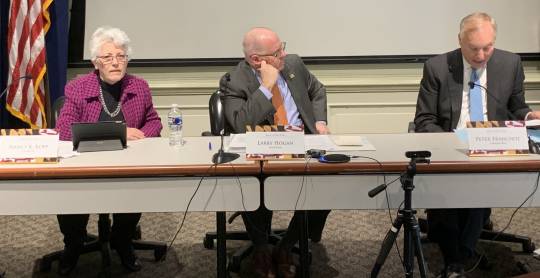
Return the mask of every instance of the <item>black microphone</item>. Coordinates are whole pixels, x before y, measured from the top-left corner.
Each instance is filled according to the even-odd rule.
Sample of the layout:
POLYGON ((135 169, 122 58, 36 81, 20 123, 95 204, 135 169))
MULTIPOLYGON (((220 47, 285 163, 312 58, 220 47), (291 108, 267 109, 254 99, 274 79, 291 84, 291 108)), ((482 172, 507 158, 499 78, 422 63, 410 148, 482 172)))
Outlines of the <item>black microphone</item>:
POLYGON ((491 94, 489 90, 484 86, 480 84, 474 83, 476 82, 469 81, 468 84, 469 88, 472 89, 476 86, 477 86, 485 90, 486 94, 495 100, 499 105, 506 106, 506 104, 503 104, 498 98, 491 94))
MULTIPOLYGON (((486 94, 487 95, 493 99, 501 106, 507 107, 507 103, 504 103, 501 101, 488 90, 487 87, 484 86, 480 84, 474 83, 476 82, 469 81, 468 84, 469 88, 472 89, 476 86, 477 86, 485 90, 486 94)), ((507 116, 509 120, 513 120, 516 118, 511 112, 507 110, 507 116)))
POLYGON ((239 154, 235 153, 224 152, 224 129, 221 129, 220 134, 220 141, 221 139, 220 149, 214 154, 212 158, 212 162, 215 164, 220 164, 227 163, 233 161, 239 157, 239 154))
MULTIPOLYGON (((25 75, 23 76, 22 76, 18 78, 14 81, 11 82, 13 83, 18 82, 22 79, 32 79, 32 76, 30 75, 25 75)), ((6 86, 6 87, 2 92, 1 94, 0 92, 0 100, 4 95, 4 93, 5 95, 7 91, 9 87, 10 86, 6 86)))

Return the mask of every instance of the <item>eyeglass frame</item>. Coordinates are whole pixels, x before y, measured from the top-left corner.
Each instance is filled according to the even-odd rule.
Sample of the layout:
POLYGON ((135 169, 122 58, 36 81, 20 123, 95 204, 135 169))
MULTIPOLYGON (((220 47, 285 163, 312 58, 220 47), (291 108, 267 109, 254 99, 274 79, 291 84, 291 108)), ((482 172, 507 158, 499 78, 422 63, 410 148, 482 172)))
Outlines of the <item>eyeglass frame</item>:
POLYGON ((129 57, 129 55, 125 54, 119 54, 115 55, 112 55, 96 56, 96 58, 101 59, 102 59, 102 64, 107 65, 113 63, 114 59, 120 64, 126 63, 128 61, 129 57), (105 61, 109 59, 110 57, 110 61, 105 61))
POLYGON ((284 41, 282 42, 281 43, 280 48, 273 53, 269 54, 256 54, 254 55, 261 56, 271 56, 275 58, 278 58, 283 51, 285 51, 286 46, 286 42, 284 41))

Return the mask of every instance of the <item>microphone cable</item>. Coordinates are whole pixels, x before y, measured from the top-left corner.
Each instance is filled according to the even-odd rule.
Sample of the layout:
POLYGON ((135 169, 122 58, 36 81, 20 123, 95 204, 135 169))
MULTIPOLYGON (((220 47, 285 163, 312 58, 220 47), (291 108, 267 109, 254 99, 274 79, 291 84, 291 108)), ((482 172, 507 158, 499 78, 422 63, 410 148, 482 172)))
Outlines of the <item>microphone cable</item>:
MULTIPOLYGON (((388 186, 399 180, 404 175, 402 174, 401 174, 395 179, 387 183, 387 180, 386 173, 382 173, 383 180, 383 184, 385 184, 385 188, 384 188, 387 207, 387 210, 390 221, 391 226, 393 226, 394 221, 392 217, 392 214, 390 206, 390 198, 387 189, 388 186)), ((383 170, 383 166, 381 162, 373 157, 357 155, 351 155, 348 157, 353 158, 358 158, 365 159, 373 161, 377 163, 381 171, 383 170)), ((394 241, 394 246, 397 254, 400 260, 402 266, 404 267, 404 262, 400 252, 399 245, 398 247, 397 241, 394 241)), ((399 212, 399 208, 403 204, 403 200, 402 202, 398 208, 398 212, 399 212)))
MULTIPOLYGON (((540 180, 540 172, 538 172, 535 185, 533 190, 520 205, 516 208, 514 210, 510 218, 504 228, 499 231, 493 238, 487 240, 494 241, 502 234, 508 229, 515 215, 523 206, 528 200, 534 196, 538 189, 540 180)), ((485 252, 481 254, 480 255, 476 262, 471 269, 467 270, 466 269, 466 273, 470 273, 474 271, 479 265, 481 261, 485 256, 485 252)))
MULTIPOLYGON (((170 241, 167 251, 168 250, 173 247, 172 246, 177 237, 182 229, 186 219, 189 209, 190 206, 202 183, 206 176, 202 176, 199 181, 195 189, 188 202, 187 206, 185 210, 179 227, 170 241)), ((206 174, 208 174, 212 168, 216 168, 218 164, 213 164, 207 169, 206 174)), ((163 259, 164 260, 166 256, 164 256, 163 259)))
MULTIPOLYGON (((237 173, 232 162, 227 163, 230 165, 233 171, 234 176, 236 177, 237 183, 239 187, 241 196, 241 201, 243 209, 244 210, 240 213, 245 212, 249 212, 246 207, 245 204, 245 199, 243 191, 242 183, 240 177, 237 173)), ((263 231, 258 228, 251 219, 249 215, 243 215, 246 220, 250 225, 251 223, 251 228, 255 231, 260 234, 266 234, 272 231, 263 231)), ((260 179, 259 182, 261 182, 260 179)))

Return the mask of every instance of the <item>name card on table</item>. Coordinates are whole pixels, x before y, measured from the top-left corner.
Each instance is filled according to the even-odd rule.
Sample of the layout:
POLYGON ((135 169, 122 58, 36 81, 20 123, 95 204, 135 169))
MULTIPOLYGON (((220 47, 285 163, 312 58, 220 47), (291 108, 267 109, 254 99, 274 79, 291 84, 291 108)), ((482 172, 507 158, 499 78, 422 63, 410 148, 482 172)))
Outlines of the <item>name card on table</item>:
POLYGON ((525 124, 523 121, 482 121, 478 122, 467 122, 467 130, 469 146, 469 156, 495 156, 518 155, 524 155, 528 154, 528 139, 525 124))
POLYGON ((270 160, 291 159, 304 158, 305 154, 304 141, 304 132, 287 131, 287 132, 278 131, 276 132, 246 132, 246 157, 250 160, 270 160))
POLYGON ((0 131, 0 162, 5 163, 53 163, 58 162, 59 134, 55 130, 49 129, 4 129, 0 131))

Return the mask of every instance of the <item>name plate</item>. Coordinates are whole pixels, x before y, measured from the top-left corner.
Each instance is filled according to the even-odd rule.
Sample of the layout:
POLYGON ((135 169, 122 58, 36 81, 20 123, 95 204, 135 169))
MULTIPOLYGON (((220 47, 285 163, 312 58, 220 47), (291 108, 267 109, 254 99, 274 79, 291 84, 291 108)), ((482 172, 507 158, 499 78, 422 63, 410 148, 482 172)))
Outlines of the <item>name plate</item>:
POLYGON ((526 128, 524 122, 520 121, 485 121, 483 122, 471 122, 467 124, 468 129, 467 130, 469 146, 469 156, 475 156, 520 155, 524 155, 528 154, 528 140, 526 128))
POLYGON ((58 158, 59 135, 56 131, 47 129, 34 130, 28 129, 22 129, 20 130, 2 130, 2 133, 0 137, 0 158, 3 160, 16 159, 51 158, 58 158))
POLYGON ((246 154, 269 155, 296 154, 304 154, 305 151, 304 146, 304 132, 246 132, 246 154))

